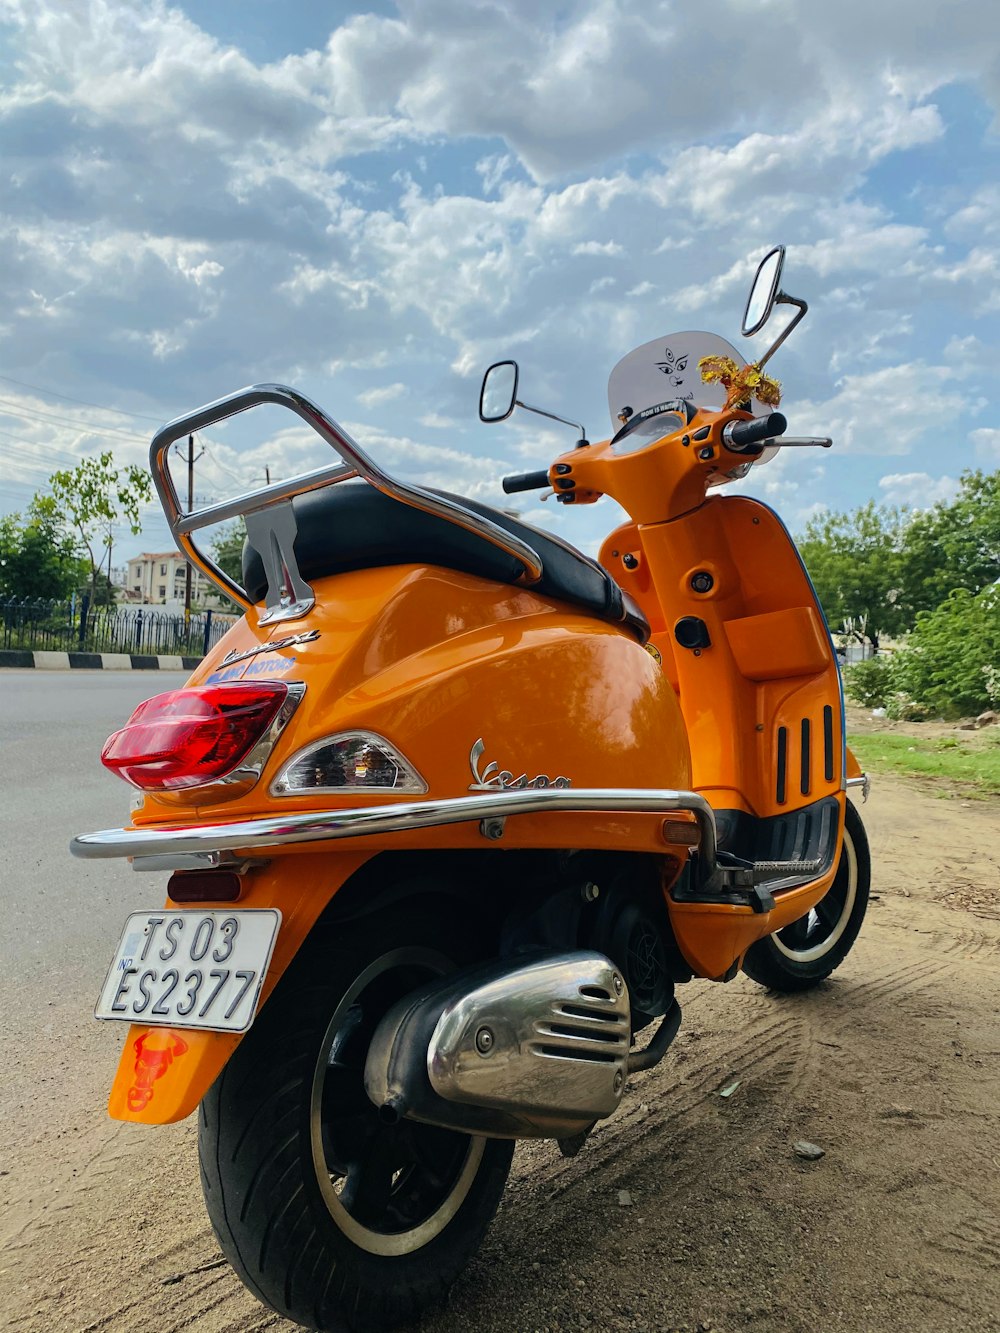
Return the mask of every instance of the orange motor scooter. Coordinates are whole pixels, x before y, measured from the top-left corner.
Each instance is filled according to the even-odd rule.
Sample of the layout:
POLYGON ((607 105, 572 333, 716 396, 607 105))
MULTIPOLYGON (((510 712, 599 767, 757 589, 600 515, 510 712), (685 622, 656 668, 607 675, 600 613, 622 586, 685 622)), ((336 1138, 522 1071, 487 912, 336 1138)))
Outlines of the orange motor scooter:
MULTIPOLYGON (((738 354, 713 335, 684 333, 637 348, 614 369, 608 390, 615 435, 565 452, 543 472, 504 480, 508 492, 543 486, 571 507, 611 494, 629 513, 593 562, 554 537, 491 508, 395 481, 309 399, 281 385, 253 386, 163 427, 150 448, 153 474, 179 548, 244 608, 245 614, 181 689, 147 700, 106 744, 102 761, 137 788, 130 827, 79 836, 72 851, 170 873, 165 907, 128 918, 96 1014, 131 1024, 109 1102, 112 1117, 155 1124, 199 1112, 199 1147, 207 1207, 222 1248, 248 1287, 281 1314, 317 1330, 393 1327, 441 1296, 475 1250, 499 1203, 516 1138, 554 1137, 568 1155, 619 1105, 630 1075, 661 1060, 681 1022, 675 987, 695 977, 727 981, 740 971, 777 990, 803 989, 828 976, 852 947, 867 908, 869 863, 863 827, 846 789, 867 782, 845 749, 838 661, 808 577, 781 520, 761 502, 710 490, 742 476, 779 446, 830 443, 786 438, 774 382, 738 354), (310 425, 340 456, 327 468, 185 515, 165 463, 173 441, 262 403, 283 405, 310 425), (248 527, 241 585, 195 547, 194 532, 242 514, 248 527)), ((780 291, 781 247, 761 262, 742 331, 756 333, 779 301, 806 308, 780 291)), ((486 372, 479 415, 493 422, 519 407, 517 365, 503 361, 486 372)))

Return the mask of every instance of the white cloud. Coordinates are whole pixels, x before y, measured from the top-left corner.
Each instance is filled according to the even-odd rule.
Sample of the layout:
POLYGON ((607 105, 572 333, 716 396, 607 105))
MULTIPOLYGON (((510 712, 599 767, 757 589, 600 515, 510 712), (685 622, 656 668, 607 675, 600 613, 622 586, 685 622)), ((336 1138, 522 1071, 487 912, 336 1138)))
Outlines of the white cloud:
MULTIPOLYGON (((949 153, 914 153, 948 135, 980 133, 935 91, 952 82, 996 107, 999 91, 985 0, 913 18, 901 0, 874 7, 847 0, 829 12, 796 0, 756 7, 734 0, 683 7, 665 0, 582 0, 563 8, 515 0, 399 0, 394 17, 354 14, 319 49, 260 64, 161 0, 94 0, 74 6, 0 0, 10 55, 0 76, 0 130, 6 187, 0 200, 0 353, 7 373, 94 401, 124 402, 168 416, 253 379, 291 379, 341 411, 345 402, 376 409, 384 431, 449 430, 461 456, 481 454, 473 385, 486 363, 508 353, 521 359, 527 400, 585 420, 595 439, 607 428, 603 376, 628 347, 684 325, 735 333, 750 272, 772 240, 788 242, 786 286, 810 299, 810 317, 775 359, 793 432, 831 433, 852 458, 898 452, 933 478, 932 449, 969 436, 983 462, 996 458, 994 437, 976 415, 995 395, 1000 246, 989 144, 975 187, 965 166, 939 185, 949 153)), ((813 458, 760 470, 768 496, 800 513, 827 498, 813 458)), ((521 427, 491 448, 502 471, 523 450, 540 467, 550 440, 521 427)), ((463 479, 466 463, 438 458, 435 475, 463 479)), ((571 516, 584 541, 598 520, 591 511, 571 516)), ((877 472, 852 469, 853 485, 878 488, 877 472)))
POLYGON ((969 437, 974 445, 977 460, 991 468, 1000 468, 1000 428, 979 428, 971 432, 969 437))
POLYGON ((616 241, 600 242, 592 240, 578 243, 572 249, 572 254, 577 255, 614 256, 623 254, 623 246, 616 241))
POLYGON ((797 433, 832 436, 835 447, 851 453, 905 454, 926 431, 945 432, 968 405, 966 393, 950 386, 955 377, 952 368, 919 362, 885 367, 870 372, 845 375, 836 383, 834 396, 822 402, 800 402, 795 407, 794 428, 797 433))
POLYGON ((927 472, 910 472, 884 475, 878 482, 885 502, 913 509, 927 509, 939 502, 948 502, 954 499, 959 489, 959 481, 949 476, 932 477, 927 472))
POLYGON ((392 384, 367 390, 357 394, 358 401, 368 408, 374 407, 401 397, 407 392, 407 386, 400 381, 392 384))

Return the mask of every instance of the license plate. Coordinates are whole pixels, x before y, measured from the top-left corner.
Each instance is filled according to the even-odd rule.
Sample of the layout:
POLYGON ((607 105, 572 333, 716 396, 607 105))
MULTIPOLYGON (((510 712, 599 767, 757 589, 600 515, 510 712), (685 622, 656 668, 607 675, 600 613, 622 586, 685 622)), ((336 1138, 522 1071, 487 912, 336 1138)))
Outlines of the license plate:
POLYGON ((95 1010, 96 1018, 176 1027, 241 1032, 250 1028, 281 920, 277 909, 224 911, 186 910, 137 913, 129 916, 95 1010))

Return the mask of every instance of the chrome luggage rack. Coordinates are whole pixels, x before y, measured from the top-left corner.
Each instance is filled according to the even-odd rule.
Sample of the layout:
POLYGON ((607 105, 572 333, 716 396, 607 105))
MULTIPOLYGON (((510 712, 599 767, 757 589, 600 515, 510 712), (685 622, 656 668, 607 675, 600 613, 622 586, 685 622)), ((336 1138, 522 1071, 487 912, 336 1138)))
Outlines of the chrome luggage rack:
POLYGON ((150 448, 150 471, 174 541, 190 562, 247 611, 253 604, 246 591, 195 545, 191 535, 199 529, 243 516, 249 541, 262 557, 268 584, 260 625, 301 618, 315 605, 315 595, 300 571, 293 551, 297 527, 291 500, 295 496, 358 477, 397 501, 439 517, 477 535, 520 562, 523 571, 518 581, 529 586, 540 580, 543 566, 536 550, 491 521, 453 501, 395 479, 378 466, 347 433, 312 400, 289 386, 273 383, 251 385, 165 424, 154 436, 150 448), (285 407, 301 418, 340 456, 341 462, 244 494, 234 499, 184 513, 167 464, 168 448, 179 439, 264 403, 285 407))

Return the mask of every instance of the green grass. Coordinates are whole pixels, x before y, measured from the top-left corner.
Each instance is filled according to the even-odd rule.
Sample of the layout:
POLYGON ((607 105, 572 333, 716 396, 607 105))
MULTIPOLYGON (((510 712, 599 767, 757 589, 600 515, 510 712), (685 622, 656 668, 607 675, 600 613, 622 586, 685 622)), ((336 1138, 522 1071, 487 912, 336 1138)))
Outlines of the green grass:
POLYGON ((896 733, 875 732, 850 736, 849 743, 863 768, 873 773, 886 772, 932 780, 945 784, 949 792, 957 789, 964 794, 983 796, 1000 794, 1000 733, 991 731, 962 734, 954 737, 929 737, 925 739, 896 733))

